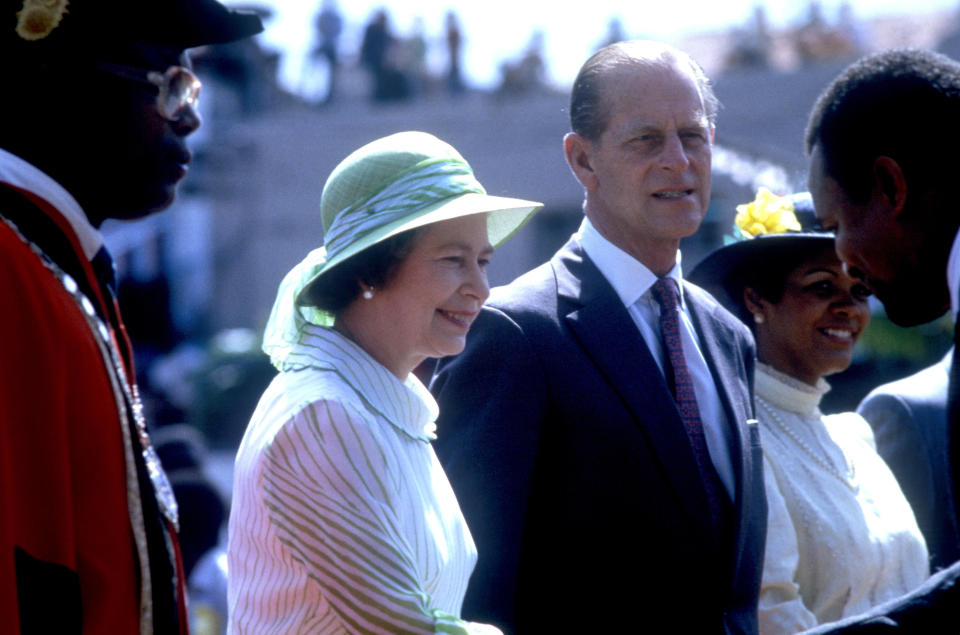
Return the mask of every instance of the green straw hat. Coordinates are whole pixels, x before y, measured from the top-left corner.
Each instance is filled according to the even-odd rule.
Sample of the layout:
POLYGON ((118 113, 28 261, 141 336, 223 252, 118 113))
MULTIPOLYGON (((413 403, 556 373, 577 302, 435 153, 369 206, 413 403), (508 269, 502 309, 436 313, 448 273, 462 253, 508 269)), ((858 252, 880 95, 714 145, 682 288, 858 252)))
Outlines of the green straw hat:
POLYGON ((407 131, 378 139, 354 151, 333 170, 324 187, 321 198, 321 218, 324 234, 324 246, 314 250, 287 274, 281 284, 264 337, 263 349, 280 369, 310 324, 325 327, 333 325, 333 316, 325 311, 300 304, 300 299, 307 286, 324 284, 326 274, 340 264, 370 247, 397 234, 433 223, 479 213, 486 213, 489 240, 494 247, 499 246, 523 226, 543 204, 532 201, 488 195, 465 160, 452 146, 425 132, 407 131))

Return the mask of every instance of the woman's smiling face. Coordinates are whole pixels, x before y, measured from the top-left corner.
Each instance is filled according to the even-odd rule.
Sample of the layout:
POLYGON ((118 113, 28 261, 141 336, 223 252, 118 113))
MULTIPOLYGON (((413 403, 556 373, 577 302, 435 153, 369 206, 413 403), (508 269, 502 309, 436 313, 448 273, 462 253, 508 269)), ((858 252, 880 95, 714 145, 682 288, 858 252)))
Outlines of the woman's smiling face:
POLYGON ((463 350, 469 328, 490 292, 485 270, 493 251, 488 239, 486 214, 474 214, 426 226, 416 240, 410 252, 399 264, 385 285, 377 289, 370 300, 358 299, 377 309, 377 327, 381 332, 376 340, 384 343, 391 370, 407 367, 411 370, 427 357, 442 357, 457 354, 463 350))
POLYGON ((826 247, 818 251, 790 272, 785 280, 783 297, 776 303, 760 297, 750 287, 745 292, 745 300, 752 313, 764 316, 756 326, 756 338, 760 360, 812 386, 823 376, 844 370, 850 365, 853 347, 870 321, 868 298, 871 292, 862 282, 846 273, 832 247, 826 247))

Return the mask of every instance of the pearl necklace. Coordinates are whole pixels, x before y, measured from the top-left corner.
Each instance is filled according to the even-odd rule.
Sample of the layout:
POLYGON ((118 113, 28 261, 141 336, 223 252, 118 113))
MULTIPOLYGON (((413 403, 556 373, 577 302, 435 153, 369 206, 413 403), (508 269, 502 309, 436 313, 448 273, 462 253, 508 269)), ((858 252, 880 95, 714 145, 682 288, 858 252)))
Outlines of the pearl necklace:
POLYGON ((773 406, 759 396, 755 396, 756 404, 761 407, 769 416, 769 420, 792 439, 812 460, 854 492, 859 489, 856 479, 855 469, 853 465, 848 463, 848 470, 846 474, 841 474, 832 463, 825 458, 825 451, 816 452, 782 419, 773 406))

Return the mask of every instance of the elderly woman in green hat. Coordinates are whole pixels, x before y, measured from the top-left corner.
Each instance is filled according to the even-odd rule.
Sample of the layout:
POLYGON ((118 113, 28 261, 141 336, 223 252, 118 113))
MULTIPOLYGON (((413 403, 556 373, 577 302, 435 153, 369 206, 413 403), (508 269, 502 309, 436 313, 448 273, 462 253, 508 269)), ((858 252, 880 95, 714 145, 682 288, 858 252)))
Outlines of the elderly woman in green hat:
POLYGON ((435 437, 436 403, 412 371, 427 358, 457 354, 464 348, 467 331, 490 292, 484 270, 495 248, 520 228, 541 205, 534 202, 487 195, 455 148, 424 132, 404 132, 374 141, 351 154, 333 171, 323 190, 321 208, 325 245, 312 252, 282 280, 262 346, 280 372, 262 396, 237 453, 229 542, 229 606, 233 632, 330 632, 435 633, 499 632, 491 626, 463 622, 458 615, 477 552, 454 495, 430 444, 435 437))
POLYGON ((769 635, 795 633, 860 612, 915 588, 928 576, 927 550, 911 509, 892 473, 877 452, 870 425, 854 411, 824 416, 818 405, 829 387, 823 377, 846 369, 851 363, 853 347, 869 323, 868 288, 848 274, 835 253, 833 234, 811 231, 816 224, 811 198, 805 193, 782 198, 762 189, 755 201, 738 207, 734 240, 708 255, 688 277, 709 291, 752 329, 757 343, 758 361, 755 380, 755 404, 761 432, 768 510, 768 528, 759 604, 760 634, 769 635))

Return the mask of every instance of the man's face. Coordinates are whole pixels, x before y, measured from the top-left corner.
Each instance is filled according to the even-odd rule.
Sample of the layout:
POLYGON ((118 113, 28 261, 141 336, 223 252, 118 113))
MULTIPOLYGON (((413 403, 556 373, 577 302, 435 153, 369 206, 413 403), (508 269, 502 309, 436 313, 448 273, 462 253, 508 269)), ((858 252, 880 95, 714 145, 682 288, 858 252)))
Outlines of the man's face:
POLYGON ((607 116, 607 124, 598 141, 587 145, 594 178, 587 184, 587 215, 607 238, 640 260, 643 252, 668 246, 675 249, 681 239, 697 231, 706 211, 710 197, 712 131, 697 84, 689 71, 673 67, 643 67, 637 65, 617 68, 604 78, 602 104, 607 116))
MULTIPOLYGON (((140 81, 101 69, 84 71, 84 79, 89 82, 87 93, 78 99, 85 125, 72 129, 69 142, 84 150, 84 160, 73 167, 72 176, 59 177, 73 182, 63 184, 76 196, 94 225, 98 225, 107 218, 127 219, 140 217, 166 208, 173 202, 178 182, 185 176, 191 157, 185 139, 200 126, 199 116, 192 107, 184 108, 174 122, 161 117, 156 105, 158 88, 148 82, 140 81)), ((190 66, 184 51, 152 45, 139 45, 129 51, 119 53, 108 63, 142 70, 144 77, 149 70, 162 74, 171 66, 190 66)))
POLYGON ((946 263, 934 263, 922 247, 922 236, 908 228, 893 210, 888 197, 875 190, 864 204, 853 202, 835 179, 826 173, 821 147, 816 145, 811 155, 808 183, 817 215, 824 228, 835 232, 837 254, 852 274, 863 279, 873 290, 877 298, 883 303, 889 318, 898 325, 911 326, 935 319, 945 311, 949 304, 945 273, 946 263))

